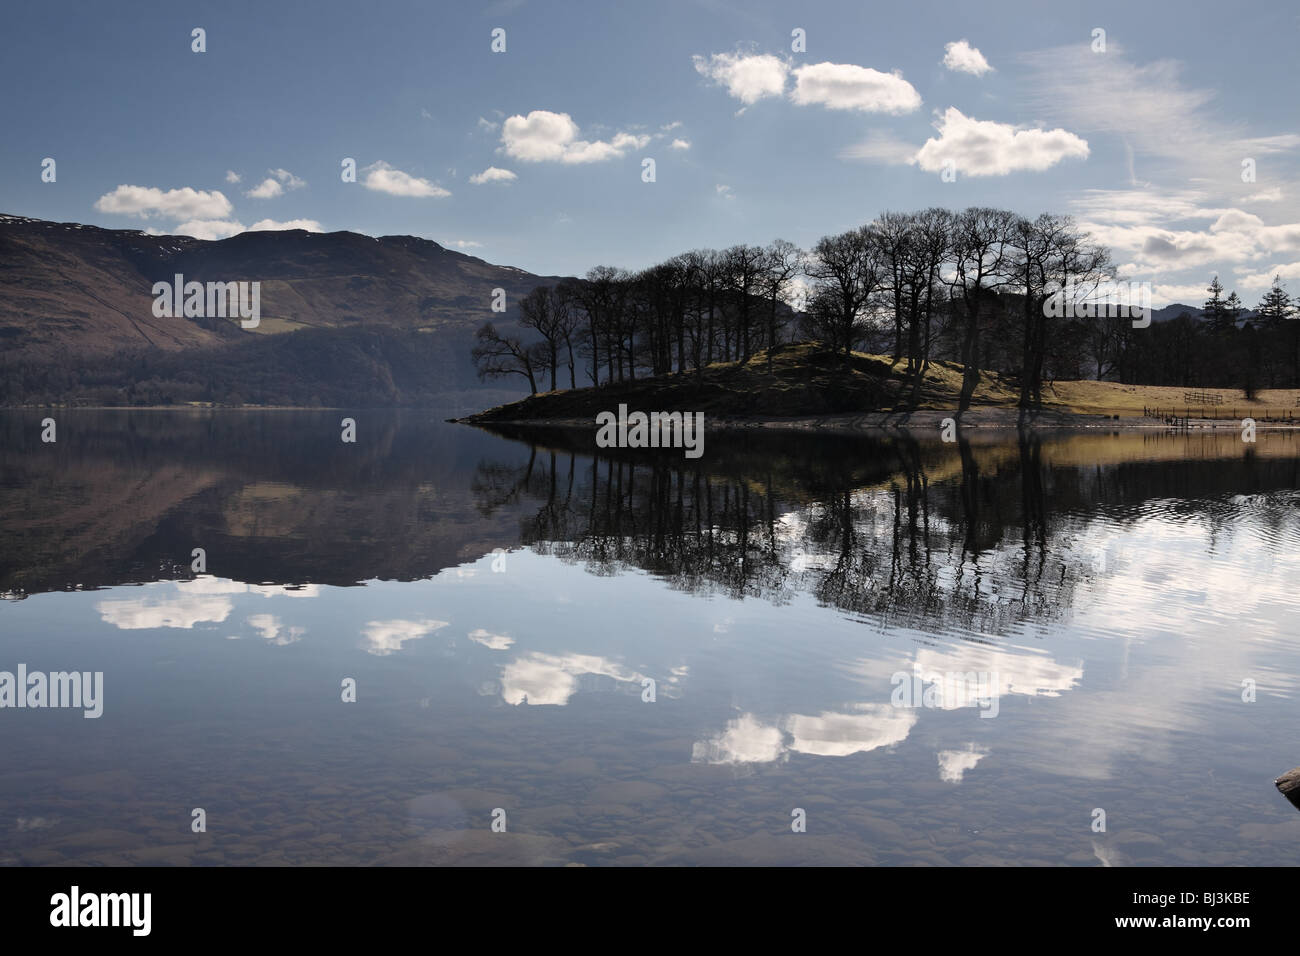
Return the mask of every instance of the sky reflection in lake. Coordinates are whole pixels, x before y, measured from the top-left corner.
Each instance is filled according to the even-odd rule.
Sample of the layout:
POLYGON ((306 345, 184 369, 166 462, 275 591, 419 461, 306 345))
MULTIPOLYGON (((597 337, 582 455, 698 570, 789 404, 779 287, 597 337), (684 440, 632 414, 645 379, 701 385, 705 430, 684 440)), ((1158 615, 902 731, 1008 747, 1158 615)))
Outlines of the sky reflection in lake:
POLYGON ((1290 434, 1263 432, 1255 449, 1224 436, 981 434, 964 443, 779 434, 710 435, 706 458, 596 456, 588 435, 491 435, 413 414, 361 413, 358 446, 339 444, 336 413, 68 413, 56 449, 39 445, 36 412, 5 416, 0 507, 5 517, 0 565, 0 669, 104 671, 104 716, 54 710, 0 710, 6 765, 0 773, 0 862, 16 863, 463 863, 1290 864, 1300 819, 1270 781, 1299 762, 1296 704, 1299 444, 1290 434), (190 572, 191 548, 207 549, 207 574, 190 572), (207 810, 207 833, 189 832, 193 807, 207 810), (357 703, 339 700, 343 677, 356 679, 357 703), (493 809, 507 811, 507 833, 491 832, 493 809), (806 811, 807 833, 791 833, 793 809, 806 811), (1106 810, 1107 832, 1092 831, 1094 807, 1106 810))

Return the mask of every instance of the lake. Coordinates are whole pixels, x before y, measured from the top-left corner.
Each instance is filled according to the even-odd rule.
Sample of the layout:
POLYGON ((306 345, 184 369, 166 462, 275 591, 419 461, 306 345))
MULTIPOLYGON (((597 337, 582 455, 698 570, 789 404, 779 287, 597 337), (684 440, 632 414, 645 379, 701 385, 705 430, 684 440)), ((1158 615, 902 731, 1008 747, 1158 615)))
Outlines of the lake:
POLYGON ((1252 446, 1235 431, 1037 433, 973 429, 957 444, 924 437, 711 430, 701 460, 668 450, 597 450, 593 430, 486 433, 425 411, 19 411, 0 414, 0 671, 103 673, 99 718, 72 707, 0 708, 0 864, 846 864, 1291 865, 1300 819, 1271 781, 1299 763, 1300 441, 1294 431, 1262 431, 1252 446), (57 418, 57 442, 41 442, 41 418, 57 418), (342 415, 356 418, 356 442, 340 441, 342 415))

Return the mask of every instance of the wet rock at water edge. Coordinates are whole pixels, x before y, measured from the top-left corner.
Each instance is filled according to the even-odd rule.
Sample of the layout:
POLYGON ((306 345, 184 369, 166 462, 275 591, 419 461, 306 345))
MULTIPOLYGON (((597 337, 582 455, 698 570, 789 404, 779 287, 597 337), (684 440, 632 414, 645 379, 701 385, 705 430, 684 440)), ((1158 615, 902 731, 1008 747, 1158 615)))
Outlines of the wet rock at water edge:
POLYGON ((1275 782, 1278 789, 1296 808, 1300 810, 1300 767, 1296 767, 1279 777, 1275 782))

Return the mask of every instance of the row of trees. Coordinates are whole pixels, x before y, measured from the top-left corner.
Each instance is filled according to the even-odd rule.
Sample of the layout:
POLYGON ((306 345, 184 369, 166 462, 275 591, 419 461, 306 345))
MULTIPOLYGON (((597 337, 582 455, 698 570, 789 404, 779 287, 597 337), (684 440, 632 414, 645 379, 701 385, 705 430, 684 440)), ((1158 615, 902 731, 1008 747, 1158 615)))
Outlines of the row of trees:
POLYGON ((865 226, 822 238, 807 252, 782 239, 765 246, 738 245, 725 250, 693 250, 636 273, 599 265, 582 278, 536 289, 519 303, 519 324, 532 341, 485 324, 473 353, 481 377, 523 376, 536 391, 633 379, 639 375, 690 374, 718 361, 745 361, 766 348, 766 362, 786 342, 813 339, 847 353, 857 348, 891 355, 918 400, 927 368, 936 360, 956 361, 965 369, 959 407, 969 408, 983 370, 997 371, 1017 384, 1022 408, 1041 405, 1043 385, 1057 378, 1100 378, 1150 384, 1257 385, 1300 380, 1300 327, 1292 303, 1279 282, 1260 304, 1257 320, 1239 329, 1242 303, 1214 280, 1202 322, 1192 317, 1136 330, 1129 315, 1090 315, 1047 307, 1062 287, 1084 300, 1114 278, 1110 253, 1066 216, 1046 214, 1030 219, 1007 210, 975 206, 961 211, 933 208, 912 212, 887 212, 865 226))
POLYGON ((636 273, 607 266, 594 267, 585 277, 535 289, 520 301, 518 324, 540 337, 527 343, 488 324, 480 329, 474 355, 481 377, 524 376, 535 393, 549 381, 551 389, 560 387, 564 369, 570 388, 577 387, 580 366, 584 385, 703 368, 718 361, 747 361, 755 352, 784 342, 795 304, 800 300, 799 278, 807 255, 789 242, 779 239, 766 247, 741 245, 724 250, 693 250, 636 273))

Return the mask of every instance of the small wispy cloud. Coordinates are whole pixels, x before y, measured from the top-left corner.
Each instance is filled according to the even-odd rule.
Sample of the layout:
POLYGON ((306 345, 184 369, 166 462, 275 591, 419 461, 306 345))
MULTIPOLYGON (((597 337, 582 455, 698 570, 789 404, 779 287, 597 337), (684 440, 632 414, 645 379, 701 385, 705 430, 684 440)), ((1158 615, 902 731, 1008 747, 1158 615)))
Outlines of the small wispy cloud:
POLYGON ((481 172, 470 176, 468 181, 472 184, 477 185, 496 182, 503 183, 509 183, 515 181, 518 177, 513 171, 491 166, 481 172))
POLYGON ((258 199, 276 198, 284 193, 286 189, 291 190, 300 188, 306 185, 305 181, 284 169, 279 168, 269 170, 270 175, 254 188, 245 192, 246 197, 258 199))
POLYGON ((452 195, 449 191, 425 179, 413 176, 380 160, 362 169, 366 175, 362 182, 363 186, 368 189, 396 196, 412 198, 442 198, 452 195))

